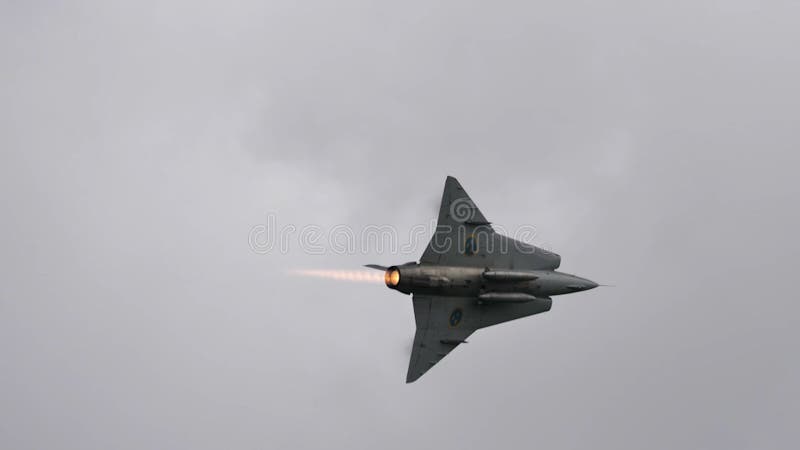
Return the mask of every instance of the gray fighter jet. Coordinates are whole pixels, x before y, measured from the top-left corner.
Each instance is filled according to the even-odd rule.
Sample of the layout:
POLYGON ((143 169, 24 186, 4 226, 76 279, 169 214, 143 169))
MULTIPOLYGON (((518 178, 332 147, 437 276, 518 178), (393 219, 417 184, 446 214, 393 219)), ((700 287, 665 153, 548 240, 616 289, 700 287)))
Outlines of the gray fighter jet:
POLYGON ((388 267, 372 264, 365 266, 385 271, 385 283, 390 288, 413 296, 413 305, 416 322, 416 332, 406 380, 407 384, 417 380, 476 330, 527 316, 549 311, 552 303, 551 296, 588 290, 598 286, 594 281, 557 271, 561 259, 559 255, 496 233, 487 220, 455 178, 449 176, 446 180, 435 233, 419 261, 388 267))

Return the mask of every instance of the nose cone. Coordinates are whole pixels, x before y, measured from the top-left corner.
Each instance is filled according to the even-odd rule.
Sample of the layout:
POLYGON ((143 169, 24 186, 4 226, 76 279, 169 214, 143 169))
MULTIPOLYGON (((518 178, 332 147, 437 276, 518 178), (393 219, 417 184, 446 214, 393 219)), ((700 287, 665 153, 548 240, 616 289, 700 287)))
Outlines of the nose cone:
POLYGON ((584 291, 592 289, 598 287, 598 284, 590 280, 578 277, 573 277, 570 283, 567 287, 574 292, 584 291))
POLYGON ((584 282, 584 288, 581 290, 589 290, 598 287, 598 284, 590 280, 586 279, 584 282))

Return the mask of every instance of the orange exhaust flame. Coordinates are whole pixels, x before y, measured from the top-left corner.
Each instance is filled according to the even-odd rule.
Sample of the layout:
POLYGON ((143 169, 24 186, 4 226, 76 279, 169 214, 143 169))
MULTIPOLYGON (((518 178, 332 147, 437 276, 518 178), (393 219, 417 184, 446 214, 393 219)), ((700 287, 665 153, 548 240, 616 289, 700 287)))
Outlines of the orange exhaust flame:
POLYGON ((292 275, 345 281, 356 282, 379 283, 383 283, 384 279, 384 273, 379 271, 343 270, 295 270, 288 272, 292 275))

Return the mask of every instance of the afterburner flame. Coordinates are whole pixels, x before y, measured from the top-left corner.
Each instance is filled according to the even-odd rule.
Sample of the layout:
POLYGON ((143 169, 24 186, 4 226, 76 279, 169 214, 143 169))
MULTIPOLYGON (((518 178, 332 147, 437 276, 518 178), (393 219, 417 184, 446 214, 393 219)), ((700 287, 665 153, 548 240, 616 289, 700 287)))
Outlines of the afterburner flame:
POLYGON ((394 287, 398 285, 400 281, 400 273, 398 269, 394 268, 395 269, 390 269, 385 272, 384 279, 386 285, 390 287, 394 287))
POLYGON ((289 274, 302 276, 337 280, 355 282, 380 283, 384 282, 384 277, 383 273, 378 271, 352 270, 293 270, 289 274))

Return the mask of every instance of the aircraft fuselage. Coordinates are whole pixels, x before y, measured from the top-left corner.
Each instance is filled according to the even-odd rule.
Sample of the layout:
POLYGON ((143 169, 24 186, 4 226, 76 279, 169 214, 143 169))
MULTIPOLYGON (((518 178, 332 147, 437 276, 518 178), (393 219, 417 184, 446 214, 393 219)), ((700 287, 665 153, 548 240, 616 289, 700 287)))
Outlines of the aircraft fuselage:
POLYGON ((475 297, 484 302, 518 302, 588 290, 598 286, 593 281, 563 272, 543 270, 519 271, 505 269, 501 270, 493 270, 489 268, 439 266, 411 263, 405 265, 389 267, 385 273, 385 283, 390 288, 408 294, 430 294, 444 296, 467 297, 475 297))

